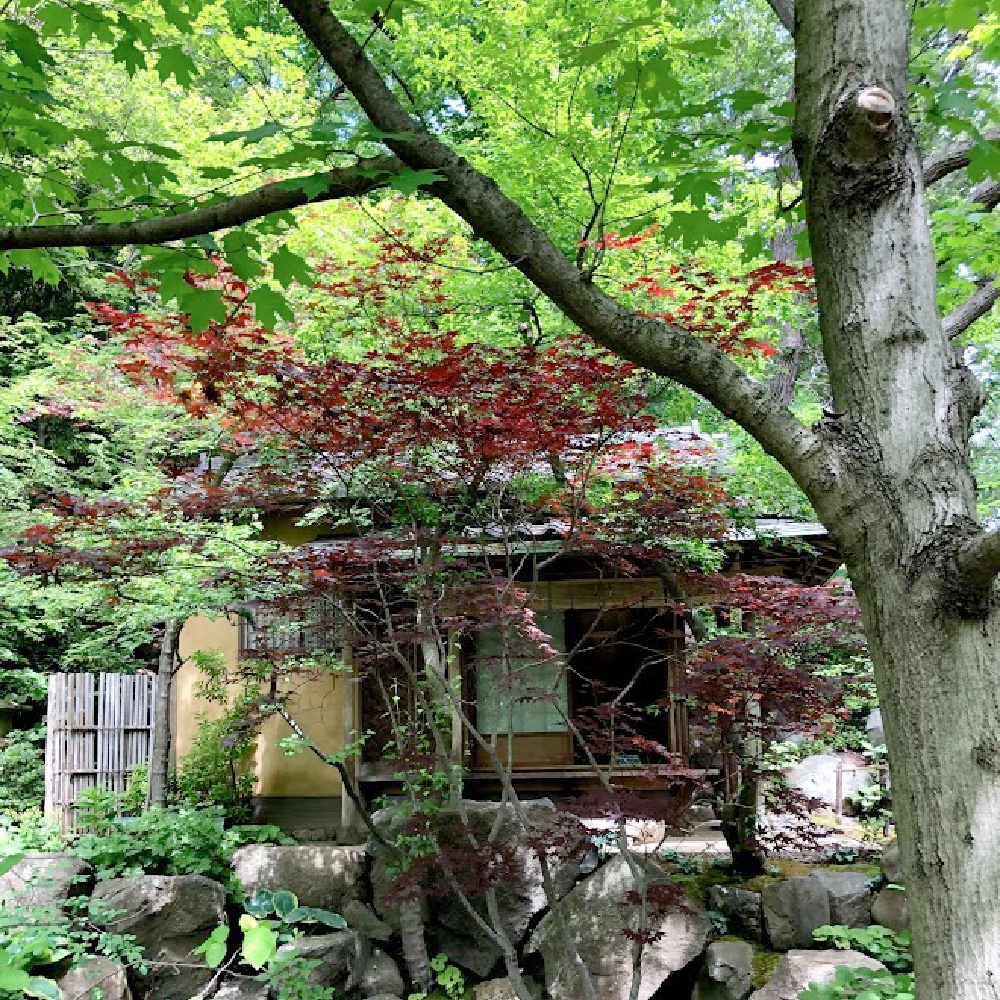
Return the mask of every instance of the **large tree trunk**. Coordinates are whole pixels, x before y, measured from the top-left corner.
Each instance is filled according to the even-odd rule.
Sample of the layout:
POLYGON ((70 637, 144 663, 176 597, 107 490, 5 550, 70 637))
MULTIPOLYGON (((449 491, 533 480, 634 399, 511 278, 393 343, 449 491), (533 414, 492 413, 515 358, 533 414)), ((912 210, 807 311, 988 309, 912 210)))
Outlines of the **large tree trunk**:
POLYGON ((936 305, 935 265, 916 143, 906 119, 909 9, 904 0, 803 0, 797 4, 797 149, 805 185, 825 354, 830 372, 835 410, 822 427, 838 461, 835 489, 812 494, 820 514, 839 539, 860 598, 885 720, 893 774, 893 797, 915 939, 916 970, 921 1000, 998 1000, 1000 993, 1000 691, 997 673, 1000 614, 987 589, 969 593, 953 568, 956 546, 976 531, 974 490, 966 445, 980 390, 945 338, 936 305))

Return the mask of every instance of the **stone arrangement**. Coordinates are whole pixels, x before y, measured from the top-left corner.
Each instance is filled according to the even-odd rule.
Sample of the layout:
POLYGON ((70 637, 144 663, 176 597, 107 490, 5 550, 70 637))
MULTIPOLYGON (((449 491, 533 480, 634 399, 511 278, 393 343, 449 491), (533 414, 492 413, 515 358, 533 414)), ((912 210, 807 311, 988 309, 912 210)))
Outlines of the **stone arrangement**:
MULTIPOLYGON (((807 983, 829 981, 837 964, 880 969, 879 963, 854 952, 817 949, 812 930, 830 922, 861 928, 875 920, 898 930, 906 926, 905 897, 900 888, 883 888, 874 898, 868 877, 861 872, 818 870, 806 875, 767 882, 760 891, 720 885, 710 887, 705 902, 680 894, 654 911, 653 932, 642 948, 640 1000, 666 996, 712 1000, 794 1000, 807 983), (785 953, 766 986, 754 991, 752 977, 755 947, 785 953), (710 910, 724 916, 729 936, 713 942, 710 910)), ((73 855, 34 853, 0 879, 0 899, 5 910, 27 905, 58 914, 71 896, 87 893, 99 904, 94 919, 110 932, 133 934, 152 965, 142 974, 99 956, 65 970, 59 982, 66 1000, 272 1000, 267 985, 253 977, 208 969, 191 953, 224 921, 234 925, 238 916, 222 885, 206 877, 142 875, 94 883, 89 867, 73 855)), ((666 873, 652 861, 612 856, 600 862, 588 838, 570 841, 548 873, 557 887, 558 914, 548 909, 538 857, 495 803, 469 803, 472 827, 485 832, 499 822, 512 865, 496 900, 499 920, 516 950, 531 990, 551 1000, 575 1000, 580 996, 578 962, 589 971, 601 1000, 628 1000, 633 969, 634 911, 624 904, 640 878, 649 885, 667 884, 666 873)), ((399 908, 390 891, 392 864, 387 851, 374 840, 364 847, 323 844, 249 846, 236 851, 232 867, 245 891, 289 889, 303 905, 332 910, 344 916, 348 928, 303 938, 293 946, 313 963, 309 981, 332 989, 337 1000, 395 1000, 408 994, 401 954, 399 908)), ((513 1000, 515 993, 505 977, 501 951, 455 896, 444 893, 425 898, 423 916, 430 954, 440 951, 465 971, 474 1000, 513 1000)), ((890 845, 883 862, 887 878, 898 879, 898 853, 890 845)), ((530 805, 538 815, 555 808, 544 800, 530 805)), ((389 834, 393 820, 376 817, 389 834)), ((487 915, 481 900, 472 900, 480 915, 487 915)))

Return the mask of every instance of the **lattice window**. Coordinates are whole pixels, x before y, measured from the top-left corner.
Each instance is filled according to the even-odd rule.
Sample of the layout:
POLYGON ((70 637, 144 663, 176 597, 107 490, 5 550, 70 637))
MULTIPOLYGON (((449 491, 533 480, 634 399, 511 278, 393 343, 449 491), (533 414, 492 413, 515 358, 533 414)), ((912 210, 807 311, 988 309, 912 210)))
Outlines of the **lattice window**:
POLYGON ((265 652, 279 652, 302 653, 321 651, 335 651, 342 646, 337 601, 331 596, 325 596, 282 604, 258 604, 252 608, 252 621, 241 617, 240 638, 240 655, 248 657, 265 652))

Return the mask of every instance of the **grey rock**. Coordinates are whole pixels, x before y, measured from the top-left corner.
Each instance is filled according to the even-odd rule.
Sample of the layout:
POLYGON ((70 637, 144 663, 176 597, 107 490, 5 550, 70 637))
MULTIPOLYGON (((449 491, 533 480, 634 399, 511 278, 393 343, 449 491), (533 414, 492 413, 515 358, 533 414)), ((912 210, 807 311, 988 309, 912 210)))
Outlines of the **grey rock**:
POLYGON ((710 944, 707 949, 704 968, 695 987, 692 1000, 744 1000, 752 991, 753 946, 745 941, 717 941, 710 944))
POLYGON ((271 987, 266 983, 259 982, 253 979, 226 979, 218 988, 213 995, 212 1000, 271 1000, 272 994, 271 987))
POLYGON ((366 853, 364 847, 326 844, 306 844, 294 846, 248 845, 234 852, 232 867, 248 896, 260 889, 276 890, 283 889, 293 892, 302 906, 312 906, 340 912, 347 902, 361 897, 361 883, 366 867, 366 853))
POLYGON ((799 876, 765 885, 762 892, 763 911, 766 932, 772 947, 780 951, 813 946, 812 932, 815 928, 831 923, 831 915, 829 897, 826 889, 820 881, 809 876, 799 876))
POLYGON ((360 988, 363 995, 388 994, 403 994, 406 984, 395 962, 388 954, 376 948, 363 969, 360 982, 360 988))
POLYGON ((872 890, 869 877, 860 872, 844 872, 818 871, 812 873, 810 877, 820 882, 828 894, 830 907, 831 923, 845 925, 851 927, 865 927, 871 923, 872 890))
POLYGON ((359 987, 365 968, 365 953, 360 936, 353 930, 344 930, 314 937, 301 938, 292 943, 279 946, 278 953, 283 956, 295 954, 318 963, 309 974, 309 980, 313 985, 332 988, 336 991, 349 992, 359 987))
MULTIPOLYGON (((473 1000, 519 1000, 513 985, 508 978, 502 977, 480 983, 473 987, 472 996, 473 1000)), ((525 977, 524 982, 532 996, 536 998, 541 997, 541 986, 529 978, 525 977)))
POLYGON ((402 1000, 398 995, 379 994, 379 995, 371 997, 366 998, 366 1000, 402 1000))
POLYGON ((818 754, 806 757, 786 775, 789 785, 811 798, 818 799, 827 806, 834 807, 836 803, 837 769, 842 766, 841 783, 842 798, 855 796, 859 788, 871 784, 870 772, 865 769, 866 761, 860 753, 818 754))
MULTIPOLYGON (((522 943, 530 926, 549 905, 543 888, 540 865, 535 851, 527 845, 530 837, 545 837, 549 830, 560 837, 560 849, 549 858, 557 898, 569 892, 589 861, 593 861, 593 846, 585 828, 573 817, 557 811, 549 799, 522 802, 531 829, 525 832, 514 808, 493 802, 464 801, 463 809, 477 842, 485 845, 496 824, 496 841, 507 857, 505 876, 495 888, 502 929, 516 946, 522 943)), ((478 927, 459 897, 440 892, 440 883, 424 902, 427 929, 451 961, 485 979, 497 972, 502 953, 493 940, 478 927)), ((370 874, 375 910, 395 930, 399 929, 398 907, 393 899, 393 854, 373 839, 368 843, 373 860, 370 874)), ((373 818, 383 837, 391 842, 405 822, 399 816, 381 812, 373 818)), ((460 820, 456 810, 448 810, 439 817, 441 835, 459 837, 460 820)), ((469 893, 478 914, 488 921, 485 897, 469 893)), ((475 881, 476 872, 465 873, 475 881)))
POLYGON ((750 1000, 798 1000, 799 994, 811 983, 821 984, 831 982, 838 966, 878 970, 886 967, 868 956, 852 950, 837 950, 803 951, 794 950, 787 953, 778 966, 770 982, 765 986, 751 995, 750 1000))
POLYGON ((898 839, 894 838, 884 847, 880 861, 882 871, 887 881, 891 883, 902 883, 902 877, 898 839))
MULTIPOLYGON (((448 927, 437 925, 434 930, 438 949, 448 955, 449 961, 481 978, 486 978, 497 972, 500 967, 503 951, 491 940, 484 936, 477 938, 469 927, 469 933, 455 932, 448 927)), ((433 900, 431 910, 433 914, 433 900)))
POLYGON ((354 899, 349 901, 342 907, 340 912, 351 928, 359 932, 362 936, 371 940, 382 942, 389 940, 393 932, 389 924, 381 920, 372 908, 359 900, 354 899))
MULTIPOLYGON (((562 901, 561 908, 577 950, 592 978, 599 1000, 628 1000, 631 984, 631 947, 625 930, 636 928, 637 913, 622 903, 635 886, 633 875, 625 858, 617 856, 573 888, 562 901)), ((644 950, 638 1000, 648 1000, 673 975, 697 960, 705 948, 710 926, 705 909, 689 900, 683 900, 657 918, 652 929, 657 936, 644 950)), ((576 969, 570 963, 553 915, 544 915, 528 941, 527 952, 540 952, 544 963, 546 987, 552 1000, 576 1000, 583 994, 576 969)), ((652 883, 666 881, 668 876, 652 862, 642 861, 646 877, 652 883)))
POLYGON ((103 956, 94 956, 85 959, 71 968, 57 983, 62 993, 63 1000, 132 1000, 124 965, 103 956))
POLYGON ((145 1000, 160 1000, 165 997, 184 998, 193 996, 214 976, 214 970, 185 967, 196 960, 191 954, 224 919, 225 892, 221 885, 203 876, 144 876, 114 879, 98 884, 93 893, 92 920, 115 933, 132 933, 144 950, 146 959, 154 963, 149 973, 140 980, 145 1000))
POLYGON ((0 877, 0 899, 5 908, 52 906, 60 906, 72 896, 86 895, 93 884, 93 871, 90 865, 74 855, 56 852, 29 852, 15 867, 0 877))
POLYGON ((735 887, 713 886, 709 889, 709 907, 723 914, 726 918, 728 931, 758 941, 764 941, 764 928, 763 907, 760 893, 735 887))
POLYGON ((889 928, 897 933, 910 928, 907 899, 904 890, 886 887, 879 892, 872 903, 871 916, 873 922, 889 928))

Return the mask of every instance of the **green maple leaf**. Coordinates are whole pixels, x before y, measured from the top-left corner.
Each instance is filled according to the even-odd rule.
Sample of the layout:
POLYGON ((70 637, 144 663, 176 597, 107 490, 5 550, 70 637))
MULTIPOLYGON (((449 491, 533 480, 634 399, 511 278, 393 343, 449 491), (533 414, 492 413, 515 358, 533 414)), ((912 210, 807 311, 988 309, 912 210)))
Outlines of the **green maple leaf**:
POLYGON ((407 195, 411 195, 419 188, 445 179, 441 174, 433 170, 427 169, 416 170, 405 168, 393 177, 389 182, 389 186, 407 195))
POLYGON ((251 293, 248 297, 248 301, 254 305, 257 321, 262 325, 270 329, 274 328, 279 317, 290 321, 293 317, 293 312, 282 294, 267 286, 262 286, 251 293))
POLYGON ((122 35, 117 44, 112 51, 112 58, 124 66, 129 75, 133 75, 140 69, 145 67, 145 53, 137 47, 134 40, 129 35, 122 35))
POLYGON ((195 332, 202 332, 208 328, 212 321, 221 322, 226 319, 226 308, 220 291, 216 289, 197 289, 189 286, 186 294, 178 296, 178 305, 181 310, 189 314, 191 329, 195 332))
POLYGON ((297 281, 301 284, 308 285, 312 283, 313 277, 312 270, 304 259, 286 246, 282 246, 271 258, 274 278, 286 289, 293 281, 297 281))
POLYGON ((158 60, 156 66, 156 70, 161 80, 165 82, 172 74, 180 86, 187 86, 193 81, 196 71, 195 63, 183 50, 182 46, 178 45, 160 47, 158 51, 158 60))

